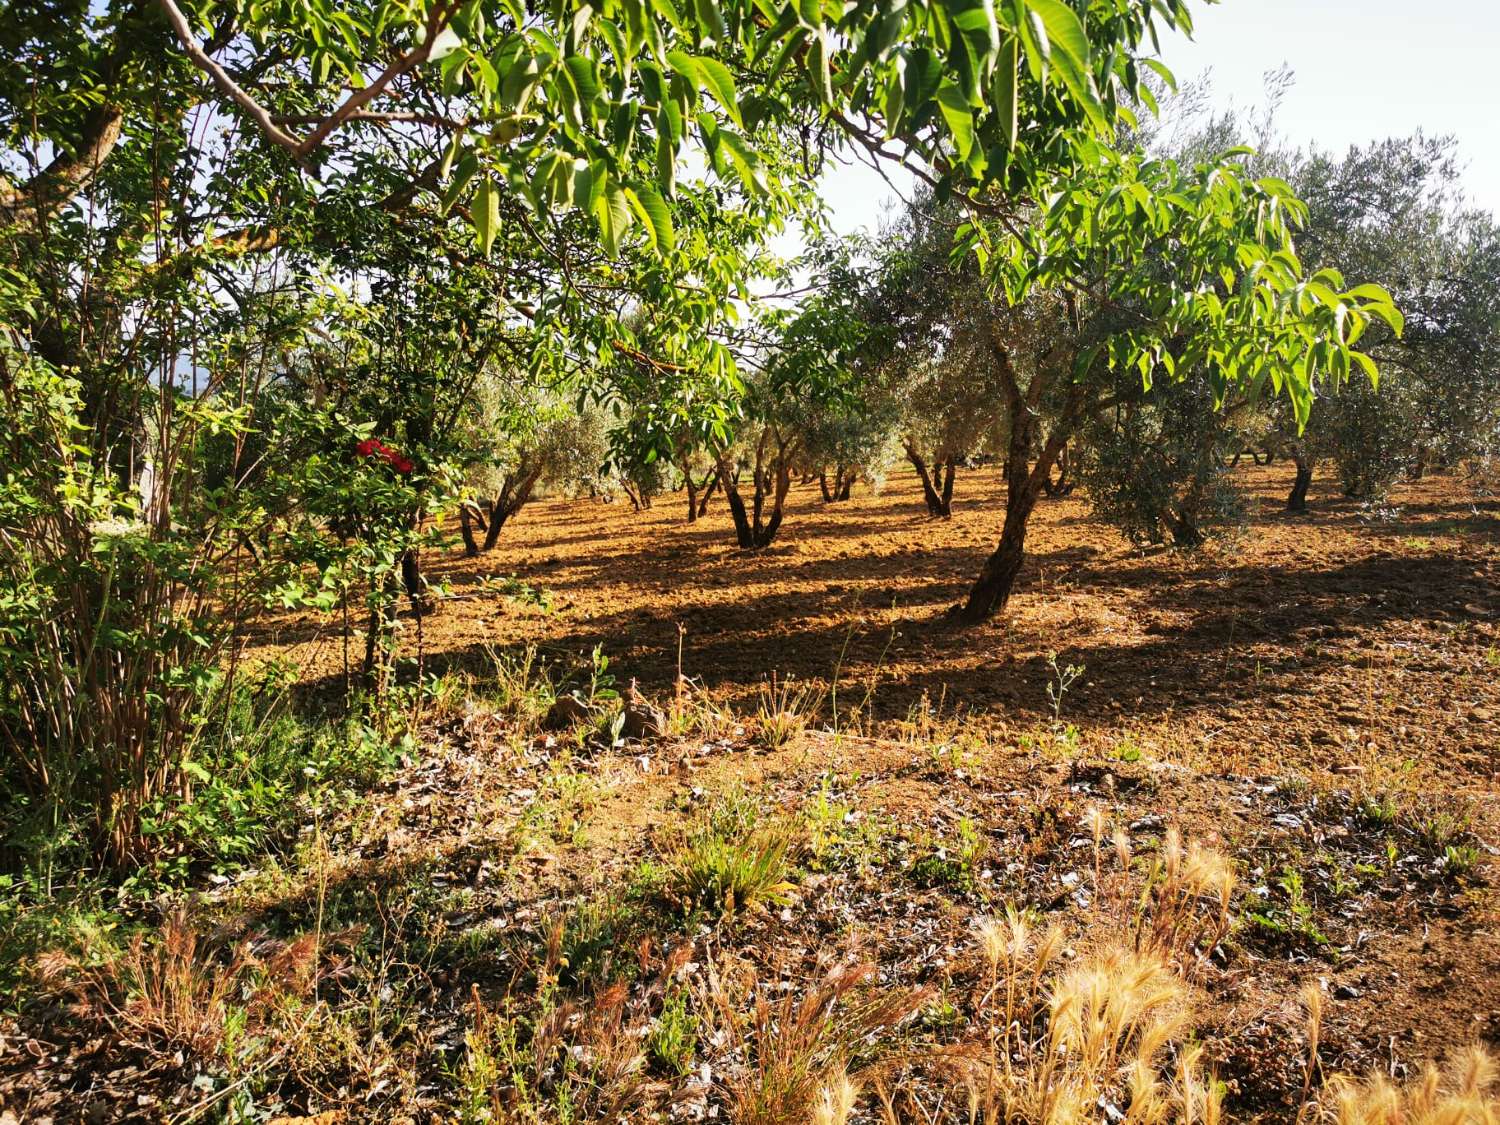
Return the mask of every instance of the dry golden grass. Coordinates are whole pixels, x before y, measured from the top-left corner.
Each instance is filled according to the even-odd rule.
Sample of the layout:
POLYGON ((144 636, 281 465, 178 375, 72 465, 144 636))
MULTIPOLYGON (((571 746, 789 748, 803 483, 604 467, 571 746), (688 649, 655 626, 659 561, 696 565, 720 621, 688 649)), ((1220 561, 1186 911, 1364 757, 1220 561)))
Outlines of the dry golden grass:
POLYGON ((1323 1119, 1335 1125, 1491 1125, 1500 1120, 1500 1101, 1496 1090, 1497 1068, 1495 1059, 1485 1048, 1475 1045, 1457 1053, 1444 1071, 1429 1063, 1417 1079, 1399 1086, 1384 1075, 1374 1074, 1360 1081, 1340 1076, 1331 1080, 1324 1094, 1323 1119))
POLYGON ((855 1100, 855 1088, 846 1075, 851 1058, 859 1044, 890 1032, 920 1009, 929 997, 920 991, 869 988, 873 964, 841 964, 832 969, 800 997, 788 992, 774 1000, 753 976, 736 988, 718 971, 711 972, 702 1005, 748 1063, 742 1071, 725 1076, 721 1082, 731 1121, 741 1125, 802 1125, 810 1119, 837 1123, 846 1120, 855 1100), (753 997, 745 1012, 746 991, 753 997))

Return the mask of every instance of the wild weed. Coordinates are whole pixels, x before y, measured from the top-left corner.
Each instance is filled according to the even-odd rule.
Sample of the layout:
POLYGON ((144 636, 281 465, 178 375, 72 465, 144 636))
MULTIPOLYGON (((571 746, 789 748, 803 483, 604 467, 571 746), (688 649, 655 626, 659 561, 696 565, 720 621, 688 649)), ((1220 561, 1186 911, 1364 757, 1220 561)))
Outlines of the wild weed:
POLYGON ((687 905, 705 907, 726 915, 763 903, 780 904, 789 898, 793 890, 790 855, 799 838, 790 825, 767 826, 741 837, 727 837, 708 830, 694 831, 669 862, 673 883, 680 899, 687 905))
POLYGON ((949 843, 943 843, 914 862, 911 869, 911 876, 920 885, 928 887, 946 886, 962 893, 972 893, 977 889, 980 868, 989 848, 988 842, 971 818, 964 817, 958 822, 955 839, 949 843))
POLYGON ((608 983, 616 969, 615 956, 617 950, 629 946, 625 940, 635 913, 627 904, 609 896, 603 896, 587 900, 571 911, 562 922, 559 938, 558 970, 561 981, 574 987, 592 981, 608 983))
POLYGON ((697 1032, 697 1020, 691 1008, 689 991, 679 986, 669 986, 660 1011, 647 1036, 647 1054, 657 1070, 673 1078, 682 1079, 692 1073, 698 1039, 697 1032))
POLYGON ((1360 1081, 1339 1075, 1329 1081, 1318 1118, 1335 1125, 1491 1125, 1500 1118, 1500 1100, 1496 1093, 1497 1067, 1495 1059, 1485 1048, 1475 1045, 1456 1053, 1446 1068, 1441 1070, 1429 1063, 1417 1078, 1401 1086, 1377 1071, 1360 1081))
POLYGON ((1177 827, 1167 829, 1159 852, 1150 858, 1137 880, 1129 836, 1119 825, 1111 829, 1108 816, 1100 806, 1092 806, 1085 815, 1093 845, 1093 871, 1096 909, 1109 899, 1133 935, 1134 948, 1156 954, 1187 972, 1214 954, 1229 933, 1233 923, 1232 906, 1237 880, 1232 864, 1222 853, 1194 842, 1185 845, 1177 827), (1106 836, 1113 852, 1114 870, 1105 875, 1106 836))
POLYGON ((756 716, 759 741, 768 751, 777 751, 790 744, 803 734, 821 704, 822 692, 813 685, 797 682, 793 676, 781 680, 773 674, 770 682, 762 682, 756 716))
POLYGON ((160 940, 148 942, 146 934, 136 934, 123 957, 110 970, 111 979, 98 992, 112 1008, 112 1020, 129 1036, 167 1050, 182 1050, 201 1060, 217 1060, 224 1044, 224 1032, 232 1005, 241 999, 241 982, 250 963, 247 947, 234 950, 222 964, 202 950, 197 934, 180 917, 169 917, 161 929, 160 940), (117 988, 125 992, 119 1003, 109 999, 117 988))
POLYGON ((1328 946, 1329 940, 1316 923, 1314 907, 1308 899, 1305 881, 1301 873, 1295 868, 1287 865, 1276 885, 1282 893, 1281 902, 1268 898, 1259 909, 1246 911, 1246 919, 1262 933, 1283 943, 1316 947, 1328 946))
POLYGON ((825 1082, 813 1107, 812 1125, 846 1125, 853 1110, 859 1089, 845 1073, 836 1073, 825 1082))
POLYGON ((1308 1107, 1314 1076, 1320 1065, 1320 1051, 1324 1011, 1324 999, 1321 985, 1317 982, 1309 982, 1302 991, 1302 999, 1306 1015, 1307 1037, 1307 1058, 1304 1073, 1304 1080, 1299 1101, 1296 1121, 1302 1121, 1308 1107))
POLYGON ((1222 1088, 1202 1077, 1196 1054, 1180 1047, 1190 1028, 1187 989, 1166 963, 1153 953, 1117 947, 1104 949, 1068 967, 1054 971, 1062 945, 1061 933, 1053 928, 1038 935, 1027 916, 1012 910, 1005 917, 980 924, 979 939, 987 971, 984 991, 975 1001, 977 1019, 987 1032, 981 1044, 939 1052, 933 1060, 968 1092, 966 1115, 957 1105, 945 1115, 920 1103, 916 1088, 892 1090, 877 1083, 886 1125, 934 1121, 1069 1123, 1093 1120, 1099 1106, 1129 1105, 1126 1121, 1149 1125, 1172 1120, 1217 1121, 1222 1088), (1179 1062, 1176 1084, 1163 1082, 1163 1068, 1174 1049, 1179 1062))
POLYGON ((790 991, 773 1000, 768 990, 752 977, 745 991, 753 997, 748 1014, 743 1013, 745 995, 728 984, 716 969, 711 968, 704 1006, 716 1016, 717 1027, 747 1065, 719 1080, 733 1121, 743 1125, 804 1125, 808 1121, 845 1122, 852 1109, 857 1092, 846 1076, 849 1064, 872 1036, 889 1032, 918 1011, 929 997, 924 991, 889 989, 880 992, 867 986, 876 969, 870 964, 844 964, 834 968, 799 998, 790 991))
POLYGON ((491 663, 495 704, 499 710, 515 717, 524 727, 534 730, 555 701, 558 693, 551 671, 545 659, 540 657, 536 645, 528 645, 518 653, 499 650, 491 646, 485 648, 491 663))
POLYGON ((712 697, 695 682, 679 676, 673 698, 667 710, 667 733, 679 737, 695 736, 707 741, 726 741, 734 735, 738 722, 733 714, 715 702, 712 697))
POLYGON ((804 809, 803 817, 807 827, 807 863, 812 869, 820 871, 847 870, 862 871, 882 858, 893 830, 886 818, 856 809, 852 803, 834 796, 834 778, 826 775, 820 781, 818 789, 804 809))
POLYGON ((1169 827, 1159 855, 1153 859, 1145 874, 1135 931, 1137 948, 1148 949, 1188 969, 1196 960, 1210 957, 1230 931, 1231 907, 1237 880, 1231 864, 1222 854, 1193 842, 1184 849, 1179 830, 1169 827))
POLYGON ((638 1029, 624 1026, 627 990, 622 982, 602 991, 584 1008, 539 995, 537 1013, 524 1015, 485 1004, 476 985, 472 994, 473 1020, 465 1036, 465 1054, 456 1072, 460 1120, 467 1125, 519 1122, 569 1122, 616 1119, 636 1107, 648 1093, 642 1074, 644 1062, 638 1029))
POLYGON ((793 853, 804 843, 801 826, 789 821, 764 822, 756 802, 742 794, 730 794, 717 800, 694 824, 666 861, 671 886, 678 900, 688 907, 703 907, 726 915, 762 903, 786 902, 794 889, 791 879, 793 853))
POLYGON ((1057 652, 1050 652, 1047 657, 1050 679, 1046 686, 1046 692, 1052 711, 1054 725, 1060 724, 1060 719, 1065 697, 1079 678, 1086 672, 1086 666, 1070 664, 1060 665, 1057 652))
POLYGON ((1447 876, 1460 877, 1468 875, 1478 867, 1482 857, 1481 849, 1477 845, 1469 844, 1450 844, 1445 847, 1441 865, 1442 872, 1447 876))

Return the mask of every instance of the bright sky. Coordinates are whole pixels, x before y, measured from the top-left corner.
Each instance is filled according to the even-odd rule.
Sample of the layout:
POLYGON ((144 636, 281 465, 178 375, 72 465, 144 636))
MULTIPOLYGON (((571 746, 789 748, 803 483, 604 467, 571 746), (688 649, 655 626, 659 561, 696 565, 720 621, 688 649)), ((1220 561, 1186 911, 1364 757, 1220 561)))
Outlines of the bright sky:
MULTIPOLYGON (((1214 105, 1246 109, 1261 105, 1264 73, 1286 63, 1295 72, 1295 82, 1282 101, 1277 127, 1292 143, 1340 153, 1352 145, 1422 130, 1429 135, 1454 134, 1466 169, 1465 189, 1473 204, 1500 213, 1500 0, 1260 0, 1225 0, 1217 5, 1194 5, 1196 27, 1193 42, 1180 37, 1163 42, 1163 59, 1183 84, 1209 73, 1214 105)), ((825 189, 840 231, 875 225, 893 197, 880 177, 865 168, 850 168, 831 174, 825 189)))

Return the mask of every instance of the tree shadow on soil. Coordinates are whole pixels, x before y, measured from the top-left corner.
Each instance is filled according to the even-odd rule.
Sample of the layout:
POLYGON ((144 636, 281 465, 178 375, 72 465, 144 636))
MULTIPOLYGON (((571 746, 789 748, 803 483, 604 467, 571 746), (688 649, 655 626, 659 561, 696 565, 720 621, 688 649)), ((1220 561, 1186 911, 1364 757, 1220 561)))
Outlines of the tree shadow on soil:
MULTIPOLYGON (((1071 715, 1136 719, 1250 703, 1275 711, 1288 694, 1316 701, 1321 681, 1377 644, 1392 623, 1463 624, 1500 615, 1500 593, 1475 576, 1471 559, 1442 554, 1402 557, 1379 554, 1331 566, 1203 565, 1171 572, 1145 561, 1132 566, 1086 546, 1043 553, 1029 562, 1007 618, 978 629, 955 626, 943 612, 963 595, 978 556, 963 547, 928 550, 914 557, 815 558, 789 569, 765 553, 744 556, 732 574, 732 589, 741 591, 773 577, 779 582, 766 593, 724 601, 693 600, 702 567, 686 567, 680 579, 685 604, 650 610, 633 608, 574 623, 537 643, 563 663, 601 644, 621 677, 637 678, 647 694, 669 695, 677 673, 679 623, 684 627, 683 671, 733 706, 748 707, 772 672, 827 684, 838 674, 840 695, 854 699, 871 690, 870 718, 903 719, 924 695, 1002 719, 1040 720, 1047 714, 1048 650, 1088 671, 1068 697, 1071 715), (1062 601, 1078 592, 1128 613, 1136 628, 1126 637, 1087 627, 1070 640, 1065 618, 1037 620, 1031 611, 1042 597, 1062 601)), ((491 646, 473 643, 426 656, 429 673, 460 670, 482 678, 493 670, 491 646)))

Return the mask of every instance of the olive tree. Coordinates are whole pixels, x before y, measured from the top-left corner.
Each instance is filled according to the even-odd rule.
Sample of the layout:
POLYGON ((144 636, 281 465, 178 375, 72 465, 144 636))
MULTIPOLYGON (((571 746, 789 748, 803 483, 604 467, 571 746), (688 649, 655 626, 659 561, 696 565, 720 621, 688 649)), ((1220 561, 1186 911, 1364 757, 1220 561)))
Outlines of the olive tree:
POLYGON ((1248 404, 1226 407, 1216 402, 1206 380, 1161 383, 1141 395, 1124 395, 1116 404, 1089 417, 1080 428, 1075 472, 1095 513, 1118 528, 1137 546, 1169 543, 1178 548, 1200 547, 1213 529, 1239 526, 1245 513, 1244 493, 1230 470, 1231 457, 1245 447, 1245 435, 1234 425, 1234 415, 1249 413, 1248 404))
POLYGON ((1028 521, 1059 456, 1084 422, 1117 404, 1119 374, 1133 371, 1143 381, 1203 378, 1217 401, 1234 392, 1257 398, 1267 391, 1288 396, 1299 424, 1306 421, 1316 384, 1343 382, 1356 367, 1373 376, 1375 363, 1355 347, 1373 320, 1399 332, 1402 320, 1384 289, 1368 284, 1347 290, 1336 270, 1306 276, 1292 246, 1292 232, 1304 213, 1287 184, 1272 178, 1256 179, 1227 159, 1188 166, 1139 154, 1126 156, 1100 148, 1072 174, 1056 180, 1044 206, 1030 214, 1006 211, 971 223, 962 234, 994 286, 990 348, 1001 380, 1007 418, 1006 509, 1001 538, 956 616, 965 621, 983 621, 1006 604, 1021 568, 1028 521))
POLYGON ((572 396, 554 391, 540 391, 524 382, 514 383, 497 373, 490 376, 478 392, 475 413, 490 446, 469 472, 467 483, 472 493, 459 508, 460 526, 466 553, 471 556, 493 549, 505 527, 533 497, 539 485, 544 483, 569 494, 603 487, 602 468, 610 456, 606 419, 599 409, 578 410, 572 396), (482 540, 475 536, 476 528, 484 534, 482 540))
POLYGON ((855 386, 847 394, 810 396, 802 403, 791 403, 787 412, 801 439, 800 455, 808 475, 816 477, 825 504, 848 500, 856 481, 878 488, 882 485, 897 449, 899 419, 890 402, 877 394, 865 394, 865 386, 855 386))
POLYGON ((1492 216, 1470 209, 1463 203, 1456 150, 1451 139, 1417 136, 1356 146, 1340 157, 1315 152, 1283 154, 1289 178, 1308 205, 1308 218, 1298 243, 1304 259, 1358 277, 1382 279, 1407 315, 1403 336, 1385 335, 1372 342, 1371 353, 1380 363, 1380 384, 1327 387, 1305 432, 1285 410, 1277 416, 1276 436, 1298 468, 1287 506, 1302 509, 1317 461, 1333 460, 1344 495, 1365 499, 1381 497, 1396 482, 1492 451, 1500 417, 1500 330, 1487 299, 1500 282, 1500 230, 1492 216))

